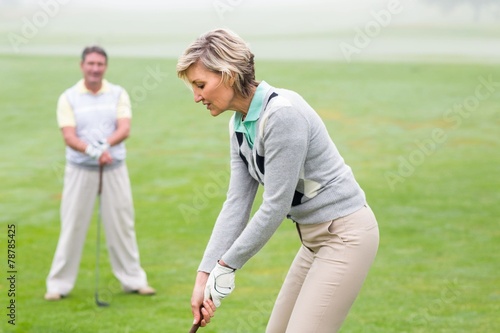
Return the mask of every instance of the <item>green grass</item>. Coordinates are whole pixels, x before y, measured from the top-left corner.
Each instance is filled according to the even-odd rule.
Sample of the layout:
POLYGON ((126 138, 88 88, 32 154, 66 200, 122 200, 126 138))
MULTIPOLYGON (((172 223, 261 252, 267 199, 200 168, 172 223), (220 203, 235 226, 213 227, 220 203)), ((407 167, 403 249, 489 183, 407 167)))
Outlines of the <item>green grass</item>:
MULTIPOLYGON (((303 95, 324 119, 333 139, 364 189, 380 223, 381 241, 378 256, 365 284, 341 332, 373 333, 432 332, 498 332, 500 328, 499 226, 500 176, 500 135, 500 87, 465 114, 451 113, 450 108, 474 95, 482 77, 500 81, 500 69, 496 66, 464 64, 348 64, 329 62, 285 62, 257 61, 257 77, 275 86, 296 90, 303 95), (413 160, 410 172, 402 172, 401 160, 413 160), (434 130, 441 130, 445 138, 438 143, 432 141, 434 130), (397 182, 389 183, 388 175, 399 177, 397 182), (422 143, 427 143, 426 153, 420 152, 422 143)), ((103 248, 101 259, 101 296, 112 305, 103 309, 94 306, 95 223, 89 230, 76 286, 70 297, 60 302, 50 303, 43 300, 45 282, 59 234, 59 209, 64 161, 64 145, 55 121, 55 104, 60 93, 80 78, 77 58, 0 56, 2 79, 0 126, 2 135, 0 167, 1 251, 4 255, 0 280, 0 304, 3 309, 0 332, 55 333, 84 333, 179 332, 188 331, 191 321, 189 301, 197 266, 225 195, 228 172, 228 144, 227 123, 230 113, 212 119, 202 106, 193 104, 192 94, 175 75, 175 60, 111 58, 107 78, 126 87, 135 103, 132 134, 127 142, 129 167, 136 209, 136 228, 142 264, 158 294, 152 297, 125 295, 110 271, 107 254, 103 248), (7 324, 7 227, 16 223, 16 318, 16 327, 7 324), (155 89, 142 91, 144 77, 155 70, 163 73, 155 89)), ((299 245, 295 230, 289 221, 285 221, 270 242, 237 275, 237 290, 223 303, 212 324, 202 332, 263 332, 275 297, 288 267, 299 245)))

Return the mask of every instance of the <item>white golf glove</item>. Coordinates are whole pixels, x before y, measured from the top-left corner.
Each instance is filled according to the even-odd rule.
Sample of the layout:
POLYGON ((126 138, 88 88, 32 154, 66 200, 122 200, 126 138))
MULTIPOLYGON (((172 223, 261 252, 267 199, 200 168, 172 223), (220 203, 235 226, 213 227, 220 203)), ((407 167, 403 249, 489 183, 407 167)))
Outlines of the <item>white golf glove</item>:
POLYGON ((205 299, 212 299, 216 307, 219 307, 222 299, 226 297, 234 290, 235 286, 235 269, 223 266, 217 263, 215 267, 211 272, 208 279, 205 289, 205 299))
POLYGON ((96 145, 90 144, 86 147, 85 153, 89 156, 96 160, 99 159, 102 154, 110 148, 110 146, 106 139, 102 139, 104 140, 99 140, 96 145))
POLYGON ((106 151, 110 148, 110 144, 108 143, 106 139, 101 139, 103 140, 98 140, 98 144, 99 145, 95 146, 103 152, 106 151))
POLYGON ((88 144, 85 150, 85 154, 93 158, 94 159, 98 160, 104 151, 97 147, 91 144, 88 144))

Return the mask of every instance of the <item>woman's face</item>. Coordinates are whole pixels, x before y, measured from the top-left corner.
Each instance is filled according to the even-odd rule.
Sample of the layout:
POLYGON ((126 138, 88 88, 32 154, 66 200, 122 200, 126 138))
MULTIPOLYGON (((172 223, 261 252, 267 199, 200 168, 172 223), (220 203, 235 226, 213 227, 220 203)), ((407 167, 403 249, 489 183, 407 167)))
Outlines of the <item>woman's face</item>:
POLYGON ((233 101, 235 97, 235 93, 232 87, 227 83, 222 83, 222 75, 209 70, 199 61, 189 67, 186 72, 186 76, 192 87, 194 95, 194 99, 196 103, 201 102, 205 105, 213 117, 217 116, 227 110, 231 109, 233 101))

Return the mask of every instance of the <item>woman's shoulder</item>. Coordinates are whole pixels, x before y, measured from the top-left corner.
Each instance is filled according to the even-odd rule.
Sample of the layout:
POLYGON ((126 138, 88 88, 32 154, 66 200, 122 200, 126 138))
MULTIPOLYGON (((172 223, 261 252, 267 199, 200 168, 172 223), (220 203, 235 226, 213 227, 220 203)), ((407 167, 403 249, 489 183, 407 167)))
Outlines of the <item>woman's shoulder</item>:
POLYGON ((312 109, 299 94, 293 91, 284 89, 275 89, 276 96, 270 99, 265 109, 264 116, 269 117, 287 119, 295 119, 297 118, 302 119, 307 118, 307 111, 312 111, 312 109))

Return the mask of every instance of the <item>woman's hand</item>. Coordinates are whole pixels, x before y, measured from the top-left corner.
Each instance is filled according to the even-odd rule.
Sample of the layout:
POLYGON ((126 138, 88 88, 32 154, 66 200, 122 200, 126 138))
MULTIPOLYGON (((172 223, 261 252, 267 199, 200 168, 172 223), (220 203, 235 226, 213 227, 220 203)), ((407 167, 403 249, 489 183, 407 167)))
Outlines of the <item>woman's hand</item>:
POLYGON ((235 287, 235 269, 228 266, 223 262, 219 261, 211 272, 208 278, 205 289, 205 299, 211 299, 214 303, 216 307, 220 307, 222 299, 223 299, 231 294, 235 287))
POLYGON ((191 306, 194 319, 193 324, 200 324, 201 327, 205 327, 209 323, 211 319, 214 315, 216 308, 214 304, 211 299, 204 300, 204 292, 205 288, 209 275, 208 273, 204 272, 198 272, 191 300, 191 306))

